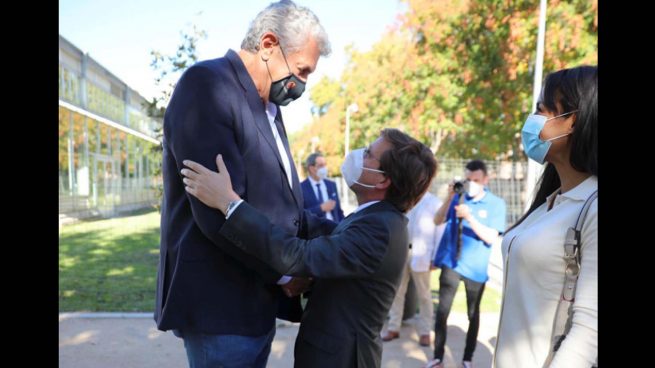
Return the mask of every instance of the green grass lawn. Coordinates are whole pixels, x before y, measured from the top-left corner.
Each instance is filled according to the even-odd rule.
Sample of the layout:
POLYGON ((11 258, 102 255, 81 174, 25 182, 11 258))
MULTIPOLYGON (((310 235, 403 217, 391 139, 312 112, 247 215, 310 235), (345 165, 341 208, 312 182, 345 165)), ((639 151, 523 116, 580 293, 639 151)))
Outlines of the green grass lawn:
MULTIPOLYGON (((75 311, 102 312, 150 312, 154 310, 156 276, 159 257, 159 228, 160 214, 156 211, 117 218, 84 222, 66 226, 61 229, 59 239, 59 312, 75 311)), ((500 293, 487 286, 484 293, 481 304, 481 312, 500 312, 500 293)), ((463 283, 461 283, 454 301, 452 312, 466 312, 466 301, 463 283)), ((438 291, 440 270, 432 271, 431 286, 434 305, 438 304, 438 291)))
MULTIPOLYGON (((487 284, 483 293, 480 308, 481 313, 489 312, 500 312, 501 300, 501 294, 487 284)), ((467 308, 466 305, 466 295, 463 281, 460 282, 453 304, 451 311, 456 312, 461 312, 466 313, 467 308)), ((435 314, 438 301, 438 296, 440 269, 432 270, 430 283, 432 294, 433 303, 435 306, 435 314)))
POLYGON ((59 311, 150 312, 154 310, 156 276, 159 257, 159 223, 160 215, 156 210, 145 213, 117 218, 84 222, 62 227, 59 236, 59 311))

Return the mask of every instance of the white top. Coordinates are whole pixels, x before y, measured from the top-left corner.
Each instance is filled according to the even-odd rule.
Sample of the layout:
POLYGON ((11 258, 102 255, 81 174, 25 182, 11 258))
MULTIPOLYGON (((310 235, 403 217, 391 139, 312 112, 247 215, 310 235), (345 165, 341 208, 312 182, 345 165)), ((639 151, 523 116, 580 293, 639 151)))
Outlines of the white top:
MULTIPOLYGON (((323 179, 319 179, 319 181, 315 181, 311 176, 308 176, 309 181, 312 187, 313 191, 316 196, 316 198, 319 198, 316 185, 320 183, 320 188, 323 200, 323 202, 327 201, 329 199, 327 191, 326 185, 323 179)), ((326 217, 326 218, 330 220, 334 220, 333 215, 332 217, 331 211, 327 211, 326 213, 325 211, 326 217)))
POLYGON ((445 223, 438 226, 435 225, 433 219, 442 202, 439 198, 428 192, 419 201, 408 213, 408 228, 409 240, 412 245, 410 252, 410 266, 413 272, 426 272, 430 270, 430 264, 433 259, 444 229, 445 229, 445 223))
POLYGON ((374 201, 367 202, 358 206, 353 212, 354 213, 356 213, 378 202, 380 202, 380 200, 372 200, 374 201))
POLYGON ((275 117, 277 114, 277 106, 270 102, 267 103, 266 113, 268 118, 269 124, 272 130, 280 156, 282 160, 283 166, 286 173, 289 185, 292 189, 292 184, 291 165, 284 146, 274 121, 275 117))
MULTIPOLYGON (((597 177, 592 176, 564 194, 553 193, 546 202, 534 211, 517 227, 505 234, 501 248, 505 264, 504 275, 505 282, 499 329, 495 351, 494 364, 495 368, 541 368, 549 352, 554 319, 565 279, 564 242, 567 229, 573 227, 585 201, 598 187, 597 177), (552 209, 547 211, 548 204, 555 197, 552 209)), ((553 359, 550 368, 566 368, 589 367, 595 362, 598 353, 597 338, 597 325, 598 245, 597 225, 598 207, 596 199, 591 205, 581 232, 581 268, 577 284, 573 312, 572 327, 553 359)))

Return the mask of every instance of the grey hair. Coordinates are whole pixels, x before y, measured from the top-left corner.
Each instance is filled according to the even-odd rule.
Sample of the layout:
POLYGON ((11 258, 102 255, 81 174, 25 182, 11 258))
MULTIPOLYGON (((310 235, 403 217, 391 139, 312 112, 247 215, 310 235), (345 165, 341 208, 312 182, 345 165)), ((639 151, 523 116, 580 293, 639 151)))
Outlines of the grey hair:
POLYGON ((309 36, 313 36, 318 45, 321 56, 328 56, 331 52, 331 46, 326 33, 317 16, 309 9, 305 7, 296 5, 292 0, 282 0, 278 2, 271 3, 268 7, 261 11, 251 23, 245 37, 242 42, 241 47, 245 51, 258 52, 261 38, 265 32, 272 32, 278 37, 285 53, 289 54, 297 51, 301 49, 309 36))
POLYGON ((316 159, 319 157, 324 157, 322 153, 318 152, 317 152, 310 154, 307 158, 305 163, 308 170, 309 166, 314 166, 316 163, 316 159))

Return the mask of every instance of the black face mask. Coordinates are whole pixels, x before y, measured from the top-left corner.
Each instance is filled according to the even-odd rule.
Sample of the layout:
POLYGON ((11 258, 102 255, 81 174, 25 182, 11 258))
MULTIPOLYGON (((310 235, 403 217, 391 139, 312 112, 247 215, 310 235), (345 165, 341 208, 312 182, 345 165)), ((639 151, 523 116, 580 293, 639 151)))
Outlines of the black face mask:
MULTIPOLYGON (((296 75, 291 72, 286 58, 281 48, 280 48, 286 64, 289 71, 289 75, 271 83, 271 86, 269 94, 269 101, 278 105, 286 106, 292 101, 300 97, 304 91, 306 83, 299 79, 296 75)), ((272 77, 268 68, 268 63, 266 62, 267 69, 272 80, 272 77)))

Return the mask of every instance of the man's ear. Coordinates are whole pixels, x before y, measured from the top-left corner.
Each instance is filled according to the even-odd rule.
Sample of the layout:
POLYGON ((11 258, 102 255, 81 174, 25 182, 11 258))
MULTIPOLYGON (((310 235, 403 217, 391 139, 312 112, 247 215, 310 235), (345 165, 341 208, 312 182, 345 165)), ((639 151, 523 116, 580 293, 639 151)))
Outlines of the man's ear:
POLYGON ((383 181, 376 184, 375 183, 375 188, 381 190, 386 190, 391 184, 391 180, 389 177, 385 176, 385 178, 383 181))
POLYGON ((274 47, 279 45, 279 41, 277 37, 274 33, 270 32, 266 32, 260 39, 259 50, 261 57, 263 61, 268 61, 276 48, 274 47))

